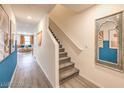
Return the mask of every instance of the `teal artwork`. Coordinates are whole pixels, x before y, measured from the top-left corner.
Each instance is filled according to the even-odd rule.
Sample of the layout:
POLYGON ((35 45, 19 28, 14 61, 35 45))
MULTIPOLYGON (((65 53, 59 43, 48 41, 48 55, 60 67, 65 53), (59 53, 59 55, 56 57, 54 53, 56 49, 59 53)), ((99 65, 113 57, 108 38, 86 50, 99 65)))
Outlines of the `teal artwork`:
POLYGON ((103 41, 103 48, 99 48, 99 59, 102 60, 106 61, 117 64, 117 49, 113 49, 109 47, 109 41, 103 41))
POLYGON ((96 20, 96 37, 95 35, 96 39, 96 64, 98 64, 105 67, 109 67, 109 68, 121 71, 123 70, 123 60, 122 53, 123 55, 122 46, 122 41, 123 43, 122 38, 123 38, 122 33, 122 17, 123 13, 121 12, 118 13, 104 17, 96 20))

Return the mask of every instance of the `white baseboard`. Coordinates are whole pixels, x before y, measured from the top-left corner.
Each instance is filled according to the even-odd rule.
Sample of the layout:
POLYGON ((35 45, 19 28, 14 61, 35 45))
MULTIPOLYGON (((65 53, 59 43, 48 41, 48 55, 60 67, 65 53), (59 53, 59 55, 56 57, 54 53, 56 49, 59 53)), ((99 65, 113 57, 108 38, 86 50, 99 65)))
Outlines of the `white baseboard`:
POLYGON ((17 68, 17 63, 13 74, 11 80, 8 88, 11 88, 12 83, 14 79, 17 68))
POLYGON ((99 84, 94 81, 83 75, 79 75, 81 76, 90 82, 91 82, 100 88, 105 88, 103 86, 99 84))
POLYGON ((55 88, 50 81, 48 77, 48 76, 44 70, 42 66, 39 62, 37 58, 34 56, 35 60, 45 75, 52 87, 55 88))

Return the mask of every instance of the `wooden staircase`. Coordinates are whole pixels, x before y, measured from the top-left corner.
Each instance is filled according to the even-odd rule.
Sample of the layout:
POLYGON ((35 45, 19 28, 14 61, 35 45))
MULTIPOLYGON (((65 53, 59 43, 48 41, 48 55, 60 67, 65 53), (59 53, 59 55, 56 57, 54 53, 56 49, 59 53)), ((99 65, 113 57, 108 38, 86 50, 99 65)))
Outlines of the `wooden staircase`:
POLYGON ((64 49, 60 41, 59 42, 59 38, 58 40, 56 36, 50 28, 49 28, 52 34, 58 43, 59 45, 59 78, 60 84, 61 84, 74 77, 78 75, 79 74, 79 70, 73 66, 76 65, 72 62, 71 61, 71 57, 68 57, 67 51, 66 53, 65 51, 65 47, 64 49))

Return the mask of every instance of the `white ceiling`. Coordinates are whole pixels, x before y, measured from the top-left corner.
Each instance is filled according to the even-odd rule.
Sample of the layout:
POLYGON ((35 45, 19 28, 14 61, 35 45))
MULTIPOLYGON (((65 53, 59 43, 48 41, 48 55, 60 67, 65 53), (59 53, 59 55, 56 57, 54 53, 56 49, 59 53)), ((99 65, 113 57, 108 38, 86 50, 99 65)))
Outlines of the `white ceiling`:
POLYGON ((96 4, 62 4, 66 7, 67 7, 76 12, 80 12, 85 10, 95 5, 96 4))
POLYGON ((36 27, 39 22, 43 17, 43 16, 51 11, 55 5, 51 4, 13 4, 11 5, 14 13, 16 17, 17 27, 17 32, 33 33, 35 31, 36 27), (31 20, 27 19, 27 16, 31 16, 32 18, 31 20))
MULTIPOLYGON (((44 16, 45 15, 47 14, 54 8, 55 4, 13 4, 11 5, 14 13, 16 17, 17 27, 17 32, 22 33, 20 32, 27 33, 33 33, 36 29, 37 25, 39 22, 44 16), (27 16, 31 16, 32 18, 31 20, 27 19, 27 16)), ((92 4, 62 4, 66 7, 67 7, 75 12, 79 12, 84 10, 94 5, 92 4)))

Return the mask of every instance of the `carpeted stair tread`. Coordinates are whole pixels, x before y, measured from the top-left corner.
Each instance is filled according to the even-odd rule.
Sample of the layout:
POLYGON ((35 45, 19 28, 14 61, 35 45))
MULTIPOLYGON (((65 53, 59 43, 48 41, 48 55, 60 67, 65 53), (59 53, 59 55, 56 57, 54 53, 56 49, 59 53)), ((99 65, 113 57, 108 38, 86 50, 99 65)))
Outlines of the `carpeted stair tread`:
POLYGON ((66 79, 75 74, 79 73, 79 70, 75 68, 71 68, 71 69, 64 71, 60 73, 60 77, 59 80, 61 81, 66 79))
POLYGON ((59 58, 59 62, 61 63, 62 62, 68 62, 72 59, 69 57, 61 57, 63 58, 59 58))
POLYGON ((59 52, 59 58, 66 57, 67 57, 67 52, 59 52))
POLYGON ((73 65, 75 64, 71 62, 66 62, 68 63, 63 63, 59 65, 59 69, 63 69, 73 65))
POLYGON ((66 50, 63 48, 59 48, 59 52, 64 52, 66 50))

